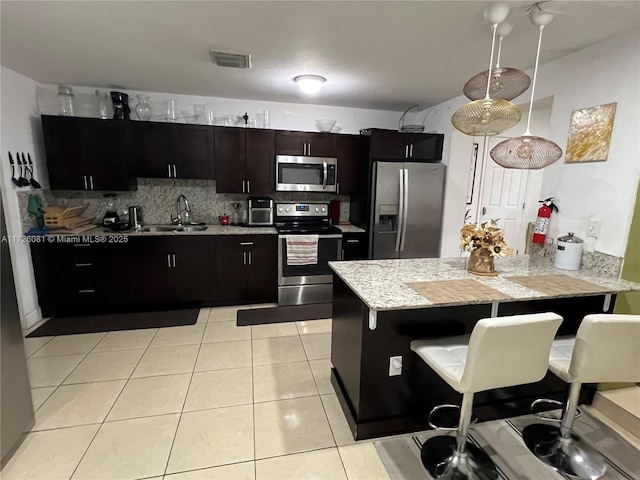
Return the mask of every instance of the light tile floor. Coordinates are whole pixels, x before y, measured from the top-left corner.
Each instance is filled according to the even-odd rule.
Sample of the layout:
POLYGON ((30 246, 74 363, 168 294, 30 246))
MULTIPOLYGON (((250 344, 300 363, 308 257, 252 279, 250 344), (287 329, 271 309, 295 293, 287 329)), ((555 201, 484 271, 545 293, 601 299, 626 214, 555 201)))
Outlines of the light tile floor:
POLYGON ((348 479, 385 480, 389 478, 371 442, 354 442, 330 382, 330 343, 331 319, 238 328, 234 322, 238 307, 202 309, 195 326, 25 339, 37 424, 2 472, 2 479, 163 479, 167 480, 236 479, 348 479))

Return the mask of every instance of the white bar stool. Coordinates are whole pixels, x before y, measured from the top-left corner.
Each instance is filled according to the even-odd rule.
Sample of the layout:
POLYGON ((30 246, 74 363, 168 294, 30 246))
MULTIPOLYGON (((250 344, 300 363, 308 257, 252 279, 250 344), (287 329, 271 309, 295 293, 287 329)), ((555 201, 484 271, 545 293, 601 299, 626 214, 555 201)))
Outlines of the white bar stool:
POLYGON ((557 471, 574 478, 594 480, 603 476, 606 471, 606 462, 598 453, 586 444, 571 431, 575 420, 581 386, 584 383, 615 382, 640 382, 640 315, 594 314, 585 316, 575 337, 559 339, 553 342, 549 362, 549 370, 569 384, 569 392, 563 411, 560 428, 546 424, 532 424, 523 429, 523 438, 529 450, 545 463, 557 471))
POLYGON ((427 340, 413 340, 410 348, 456 391, 463 394, 462 403, 456 438, 440 436, 432 437, 423 444, 421 454, 423 464, 433 477, 445 479, 496 479, 498 474, 494 463, 484 451, 467 442, 471 416, 474 393, 492 389, 531 383, 541 380, 547 372, 549 353, 554 336, 562 321, 561 317, 553 313, 532 314, 483 319, 477 322, 470 336, 427 340))

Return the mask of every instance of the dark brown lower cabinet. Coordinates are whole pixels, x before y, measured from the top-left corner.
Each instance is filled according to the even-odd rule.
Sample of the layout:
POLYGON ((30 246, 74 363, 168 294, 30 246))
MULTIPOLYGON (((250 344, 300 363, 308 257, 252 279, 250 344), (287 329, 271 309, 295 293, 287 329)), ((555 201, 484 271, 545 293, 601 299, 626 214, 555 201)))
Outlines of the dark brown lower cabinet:
POLYGON ((273 235, 243 235, 218 237, 217 254, 217 291, 218 303, 224 305, 277 302, 277 237, 273 235))
POLYGON ((341 260, 356 260, 367 259, 367 234, 363 232, 361 233, 343 233, 342 250, 341 260))

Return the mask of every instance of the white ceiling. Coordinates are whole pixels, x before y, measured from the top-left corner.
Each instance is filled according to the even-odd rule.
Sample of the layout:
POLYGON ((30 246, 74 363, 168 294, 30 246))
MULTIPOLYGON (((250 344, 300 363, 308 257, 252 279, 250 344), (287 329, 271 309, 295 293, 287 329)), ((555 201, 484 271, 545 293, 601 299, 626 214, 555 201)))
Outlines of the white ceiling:
MULTIPOLYGON (((433 105, 461 94, 462 85, 474 74, 487 68, 490 45, 490 28, 481 16, 485 1, 311 1, 107 2, 93 1, 1 1, 1 63, 7 67, 45 84, 64 84, 199 95, 395 110, 403 110, 412 104, 433 105), (214 67, 207 51, 211 49, 252 55, 252 69, 246 70, 214 67), (318 95, 310 98, 299 92, 292 80, 294 76, 307 73, 324 75, 329 81, 318 95)), ((542 64, 640 26, 640 2, 634 1, 545 1, 544 8, 563 12, 545 30, 541 58, 542 64)), ((532 2, 511 2, 513 31, 504 41, 501 65, 529 69, 533 64, 538 33, 526 18, 525 10, 532 2)))

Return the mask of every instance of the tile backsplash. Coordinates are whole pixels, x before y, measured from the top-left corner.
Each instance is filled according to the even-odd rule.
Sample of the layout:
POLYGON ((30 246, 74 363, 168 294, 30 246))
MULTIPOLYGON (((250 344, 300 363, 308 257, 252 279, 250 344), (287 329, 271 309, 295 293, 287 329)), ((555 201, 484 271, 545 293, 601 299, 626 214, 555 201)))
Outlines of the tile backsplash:
MULTIPOLYGON (((143 207, 144 222, 151 224, 167 224, 171 222, 171 215, 176 215, 176 199, 181 194, 186 196, 190 203, 192 221, 214 224, 219 223, 218 217, 224 214, 232 215, 233 209, 232 202, 241 202, 240 211, 246 215, 248 194, 234 194, 216 193, 215 180, 154 179, 139 178, 137 191, 119 192, 114 200, 119 213, 134 205, 143 207)), ((109 192, 81 191, 42 190, 27 192, 18 192, 18 197, 23 228, 25 232, 35 225, 34 219, 26 212, 29 194, 38 194, 42 199, 44 205, 76 206, 81 205, 85 207, 82 217, 96 218, 96 223, 100 223, 105 212, 106 200, 104 194, 109 192)), ((340 221, 346 221, 349 217, 349 197, 322 193, 298 193, 278 192, 267 196, 277 201, 330 201, 336 199, 341 202, 340 221)))

